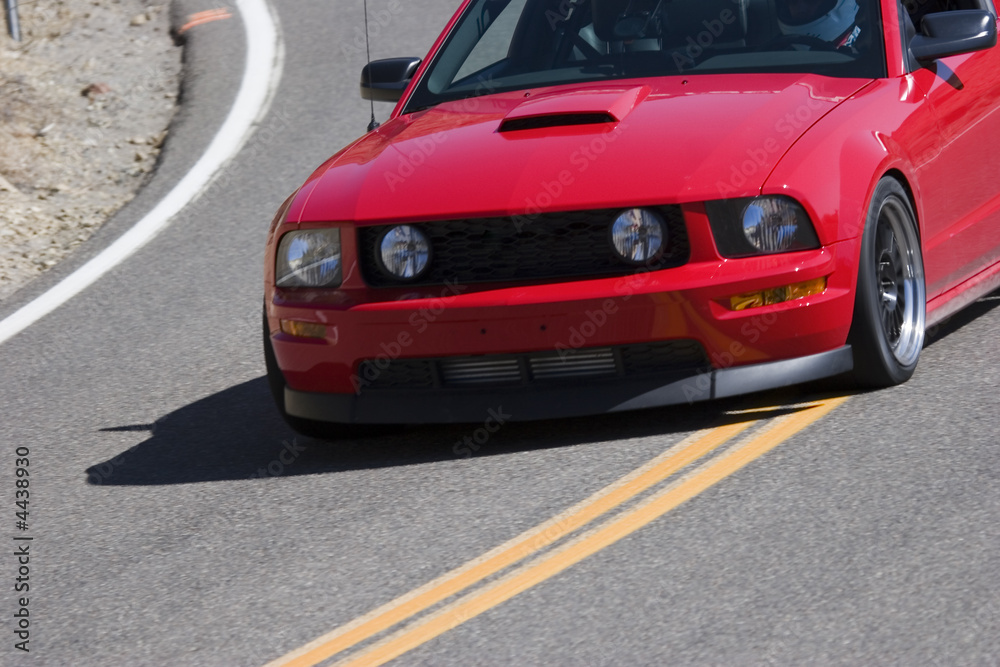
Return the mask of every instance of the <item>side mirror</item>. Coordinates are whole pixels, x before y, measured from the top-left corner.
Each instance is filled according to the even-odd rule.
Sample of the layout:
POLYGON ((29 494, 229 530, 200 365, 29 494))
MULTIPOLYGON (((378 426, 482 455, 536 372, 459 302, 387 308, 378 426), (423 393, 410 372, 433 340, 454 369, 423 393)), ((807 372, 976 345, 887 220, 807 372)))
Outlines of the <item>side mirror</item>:
POLYGON ((360 86, 361 98, 368 100, 398 103, 422 61, 420 58, 407 57, 376 60, 371 62, 363 68, 360 86))
POLYGON ((909 46, 911 54, 919 63, 927 63, 944 57, 988 49, 997 44, 997 31, 996 20, 989 12, 981 10, 960 10, 928 14, 921 21, 921 33, 913 37, 909 46))

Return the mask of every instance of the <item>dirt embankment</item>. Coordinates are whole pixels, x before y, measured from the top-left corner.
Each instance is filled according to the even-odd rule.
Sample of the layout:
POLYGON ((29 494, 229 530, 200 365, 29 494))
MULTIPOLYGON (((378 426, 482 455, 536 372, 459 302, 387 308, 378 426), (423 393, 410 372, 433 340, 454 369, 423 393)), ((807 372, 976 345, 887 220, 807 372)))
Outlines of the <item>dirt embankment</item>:
POLYGON ((167 0, 154 4, 136 0, 52 0, 28 2, 19 2, 22 42, 14 42, 7 34, 5 21, 0 39, 0 279, 0 301, 69 253, 133 196, 151 174, 177 105, 181 52, 169 33, 167 0))

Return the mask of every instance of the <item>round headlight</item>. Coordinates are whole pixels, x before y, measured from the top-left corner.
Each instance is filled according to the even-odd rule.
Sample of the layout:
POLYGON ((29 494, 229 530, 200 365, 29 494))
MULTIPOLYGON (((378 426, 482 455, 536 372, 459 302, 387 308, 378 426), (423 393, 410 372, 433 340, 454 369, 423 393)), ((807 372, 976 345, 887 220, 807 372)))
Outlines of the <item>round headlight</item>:
POLYGON ((383 235, 379 244, 379 256, 383 268, 392 276, 401 280, 414 280, 420 277, 428 268, 430 261, 430 242, 426 235, 416 227, 411 225, 402 225, 392 228, 383 235))
POLYGON ((790 250, 797 243, 800 230, 804 226, 802 218, 807 219, 800 206, 790 199, 782 197, 760 197, 752 201, 744 210, 742 218, 743 232, 748 242, 757 250, 764 253, 776 253, 790 250))
POLYGON ((631 209, 621 213, 614 222, 611 229, 611 239, 614 250, 622 260, 635 265, 645 264, 657 258, 666 244, 667 238, 667 229, 663 218, 656 212, 646 209, 631 209))

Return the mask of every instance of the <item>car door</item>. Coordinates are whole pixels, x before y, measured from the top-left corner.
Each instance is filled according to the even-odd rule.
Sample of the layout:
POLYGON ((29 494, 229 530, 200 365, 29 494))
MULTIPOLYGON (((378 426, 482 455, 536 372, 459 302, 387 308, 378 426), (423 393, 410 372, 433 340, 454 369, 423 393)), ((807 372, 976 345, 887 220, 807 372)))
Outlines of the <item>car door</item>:
MULTIPOLYGON (((987 50, 943 58, 912 73, 924 93, 939 126, 940 135, 936 154, 922 166, 920 177, 924 207, 923 238, 928 297, 932 299, 975 275, 1000 259, 1000 113, 1000 45, 987 50)), ((938 3, 943 10, 987 8, 996 16, 991 0, 952 1, 938 3)), ((923 0, 918 6, 934 4, 935 0, 923 0)))

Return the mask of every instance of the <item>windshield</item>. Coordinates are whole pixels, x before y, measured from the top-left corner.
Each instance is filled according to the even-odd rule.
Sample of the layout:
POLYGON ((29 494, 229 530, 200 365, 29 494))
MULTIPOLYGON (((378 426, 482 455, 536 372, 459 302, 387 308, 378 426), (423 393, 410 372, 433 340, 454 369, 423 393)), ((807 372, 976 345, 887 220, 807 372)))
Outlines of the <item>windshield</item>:
POLYGON ((728 73, 796 72, 841 77, 877 78, 886 75, 881 19, 878 0, 476 0, 470 4, 435 57, 407 105, 407 112, 455 99, 496 92, 580 82, 639 77, 728 73))

